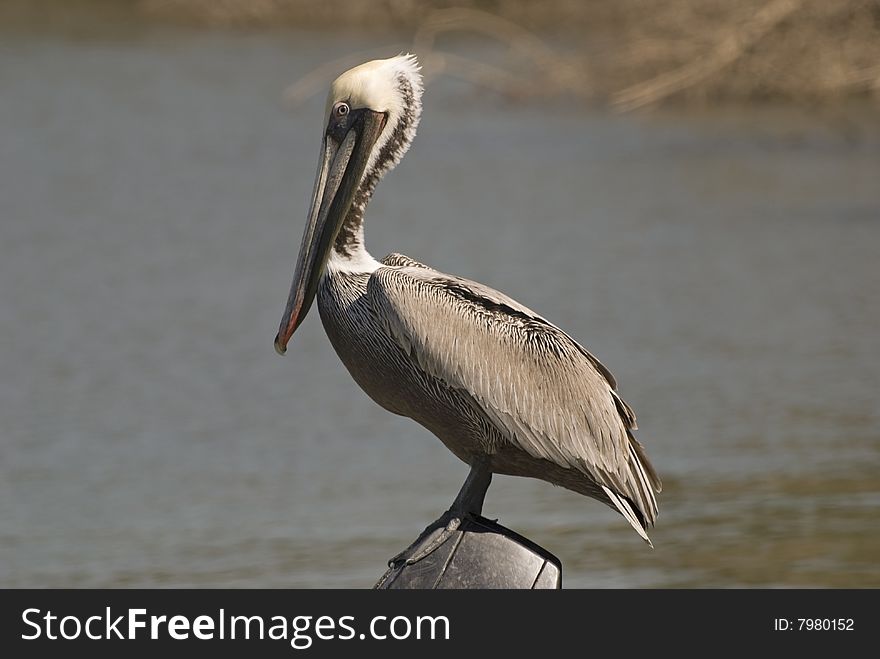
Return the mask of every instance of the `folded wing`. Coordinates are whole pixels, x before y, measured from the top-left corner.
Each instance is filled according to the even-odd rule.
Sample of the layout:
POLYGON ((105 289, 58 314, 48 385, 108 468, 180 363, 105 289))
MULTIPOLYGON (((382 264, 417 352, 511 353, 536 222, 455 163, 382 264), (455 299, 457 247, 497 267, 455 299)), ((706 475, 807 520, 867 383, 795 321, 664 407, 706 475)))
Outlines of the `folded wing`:
POLYGON ((632 432, 637 427, 634 413, 618 394, 613 376, 597 359, 564 332, 534 312, 501 293, 476 282, 440 273, 401 255, 391 255, 382 261, 389 266, 376 269, 369 281, 367 295, 386 332, 427 373, 454 388, 466 391, 508 440, 533 457, 549 460, 564 468, 579 470, 601 487, 611 505, 618 509, 648 543, 645 527, 653 524, 658 513, 655 492, 661 491, 661 482, 632 432))

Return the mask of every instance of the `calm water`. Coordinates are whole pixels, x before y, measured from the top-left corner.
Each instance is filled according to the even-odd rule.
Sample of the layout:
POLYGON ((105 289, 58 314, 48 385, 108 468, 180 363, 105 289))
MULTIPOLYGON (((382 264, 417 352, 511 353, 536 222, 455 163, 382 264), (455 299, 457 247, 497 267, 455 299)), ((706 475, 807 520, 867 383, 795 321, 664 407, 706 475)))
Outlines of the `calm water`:
MULTIPOLYGON (((450 504, 467 471, 428 431, 376 407, 352 382, 327 342, 315 312, 281 359, 272 348, 302 230, 319 145, 323 98, 290 110, 281 101, 283 87, 323 61, 378 44, 364 39, 297 34, 208 33, 131 28, 111 37, 97 29, 6 32, 0 41, 0 356, 0 586, 371 586, 391 556, 450 504)), ((500 288, 570 331, 610 366, 640 418, 640 435, 666 484, 651 552, 619 516, 596 502, 537 481, 496 477, 485 510, 560 556, 567 587, 880 586, 880 411, 880 121, 861 110, 739 112, 721 116, 608 117, 561 104, 515 106, 438 81, 429 86, 422 130, 404 164, 381 185, 368 214, 368 245, 377 256, 393 250, 500 288)))

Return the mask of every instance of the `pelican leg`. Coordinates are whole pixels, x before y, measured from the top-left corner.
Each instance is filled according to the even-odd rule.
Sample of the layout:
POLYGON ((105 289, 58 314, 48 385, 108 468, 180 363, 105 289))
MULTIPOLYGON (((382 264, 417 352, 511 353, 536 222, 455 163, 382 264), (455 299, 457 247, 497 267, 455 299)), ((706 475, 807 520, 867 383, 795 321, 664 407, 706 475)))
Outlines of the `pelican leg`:
POLYGON ((486 494, 492 478, 492 473, 489 467, 489 461, 486 457, 477 459, 472 463, 470 472, 451 507, 437 520, 428 526, 410 546, 392 558, 388 563, 390 568, 403 563, 411 565, 423 559, 441 546, 454 535, 461 525, 462 520, 480 516, 486 494))

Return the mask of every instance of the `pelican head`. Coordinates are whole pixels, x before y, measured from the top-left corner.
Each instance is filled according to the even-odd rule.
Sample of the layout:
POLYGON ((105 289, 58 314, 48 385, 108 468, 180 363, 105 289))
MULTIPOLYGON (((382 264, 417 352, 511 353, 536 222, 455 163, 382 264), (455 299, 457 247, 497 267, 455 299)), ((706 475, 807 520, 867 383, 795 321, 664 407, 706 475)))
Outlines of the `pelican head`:
POLYGON ((367 62, 344 73, 333 82, 327 99, 320 159, 310 208, 288 301, 275 342, 276 351, 283 355, 289 340, 306 315, 313 301, 332 249, 346 221, 360 225, 365 207, 378 180, 397 164, 411 144, 420 117, 422 84, 417 61, 414 55, 402 55, 388 59, 367 62))

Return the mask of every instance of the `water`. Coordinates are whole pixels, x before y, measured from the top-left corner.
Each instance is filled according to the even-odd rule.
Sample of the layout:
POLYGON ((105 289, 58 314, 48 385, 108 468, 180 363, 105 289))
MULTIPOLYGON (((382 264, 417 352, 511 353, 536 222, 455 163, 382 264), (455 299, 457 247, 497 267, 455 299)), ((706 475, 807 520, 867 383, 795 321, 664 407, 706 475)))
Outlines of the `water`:
MULTIPOLYGON (((301 234, 319 145, 323 99, 286 109, 280 97, 284 86, 322 62, 377 43, 366 38, 288 33, 195 32, 128 26, 121 31, 20 28, 3 32, 0 56, 0 304, 3 376, 0 382, 0 586, 371 586, 391 556, 450 504, 467 471, 428 431, 376 407, 349 379, 312 313, 281 360, 272 349, 301 234)), ((440 81, 430 84, 421 134, 401 167, 382 183, 368 214, 368 245, 377 256, 393 250, 502 289, 570 331, 610 367, 639 416, 641 437, 666 484, 651 552, 619 516, 596 502, 537 481, 496 477, 485 510, 559 555, 567 587, 880 586, 878 516, 880 501, 879 327, 880 323, 880 126, 868 109, 738 111, 720 115, 605 116, 562 104, 515 105, 440 81)))

